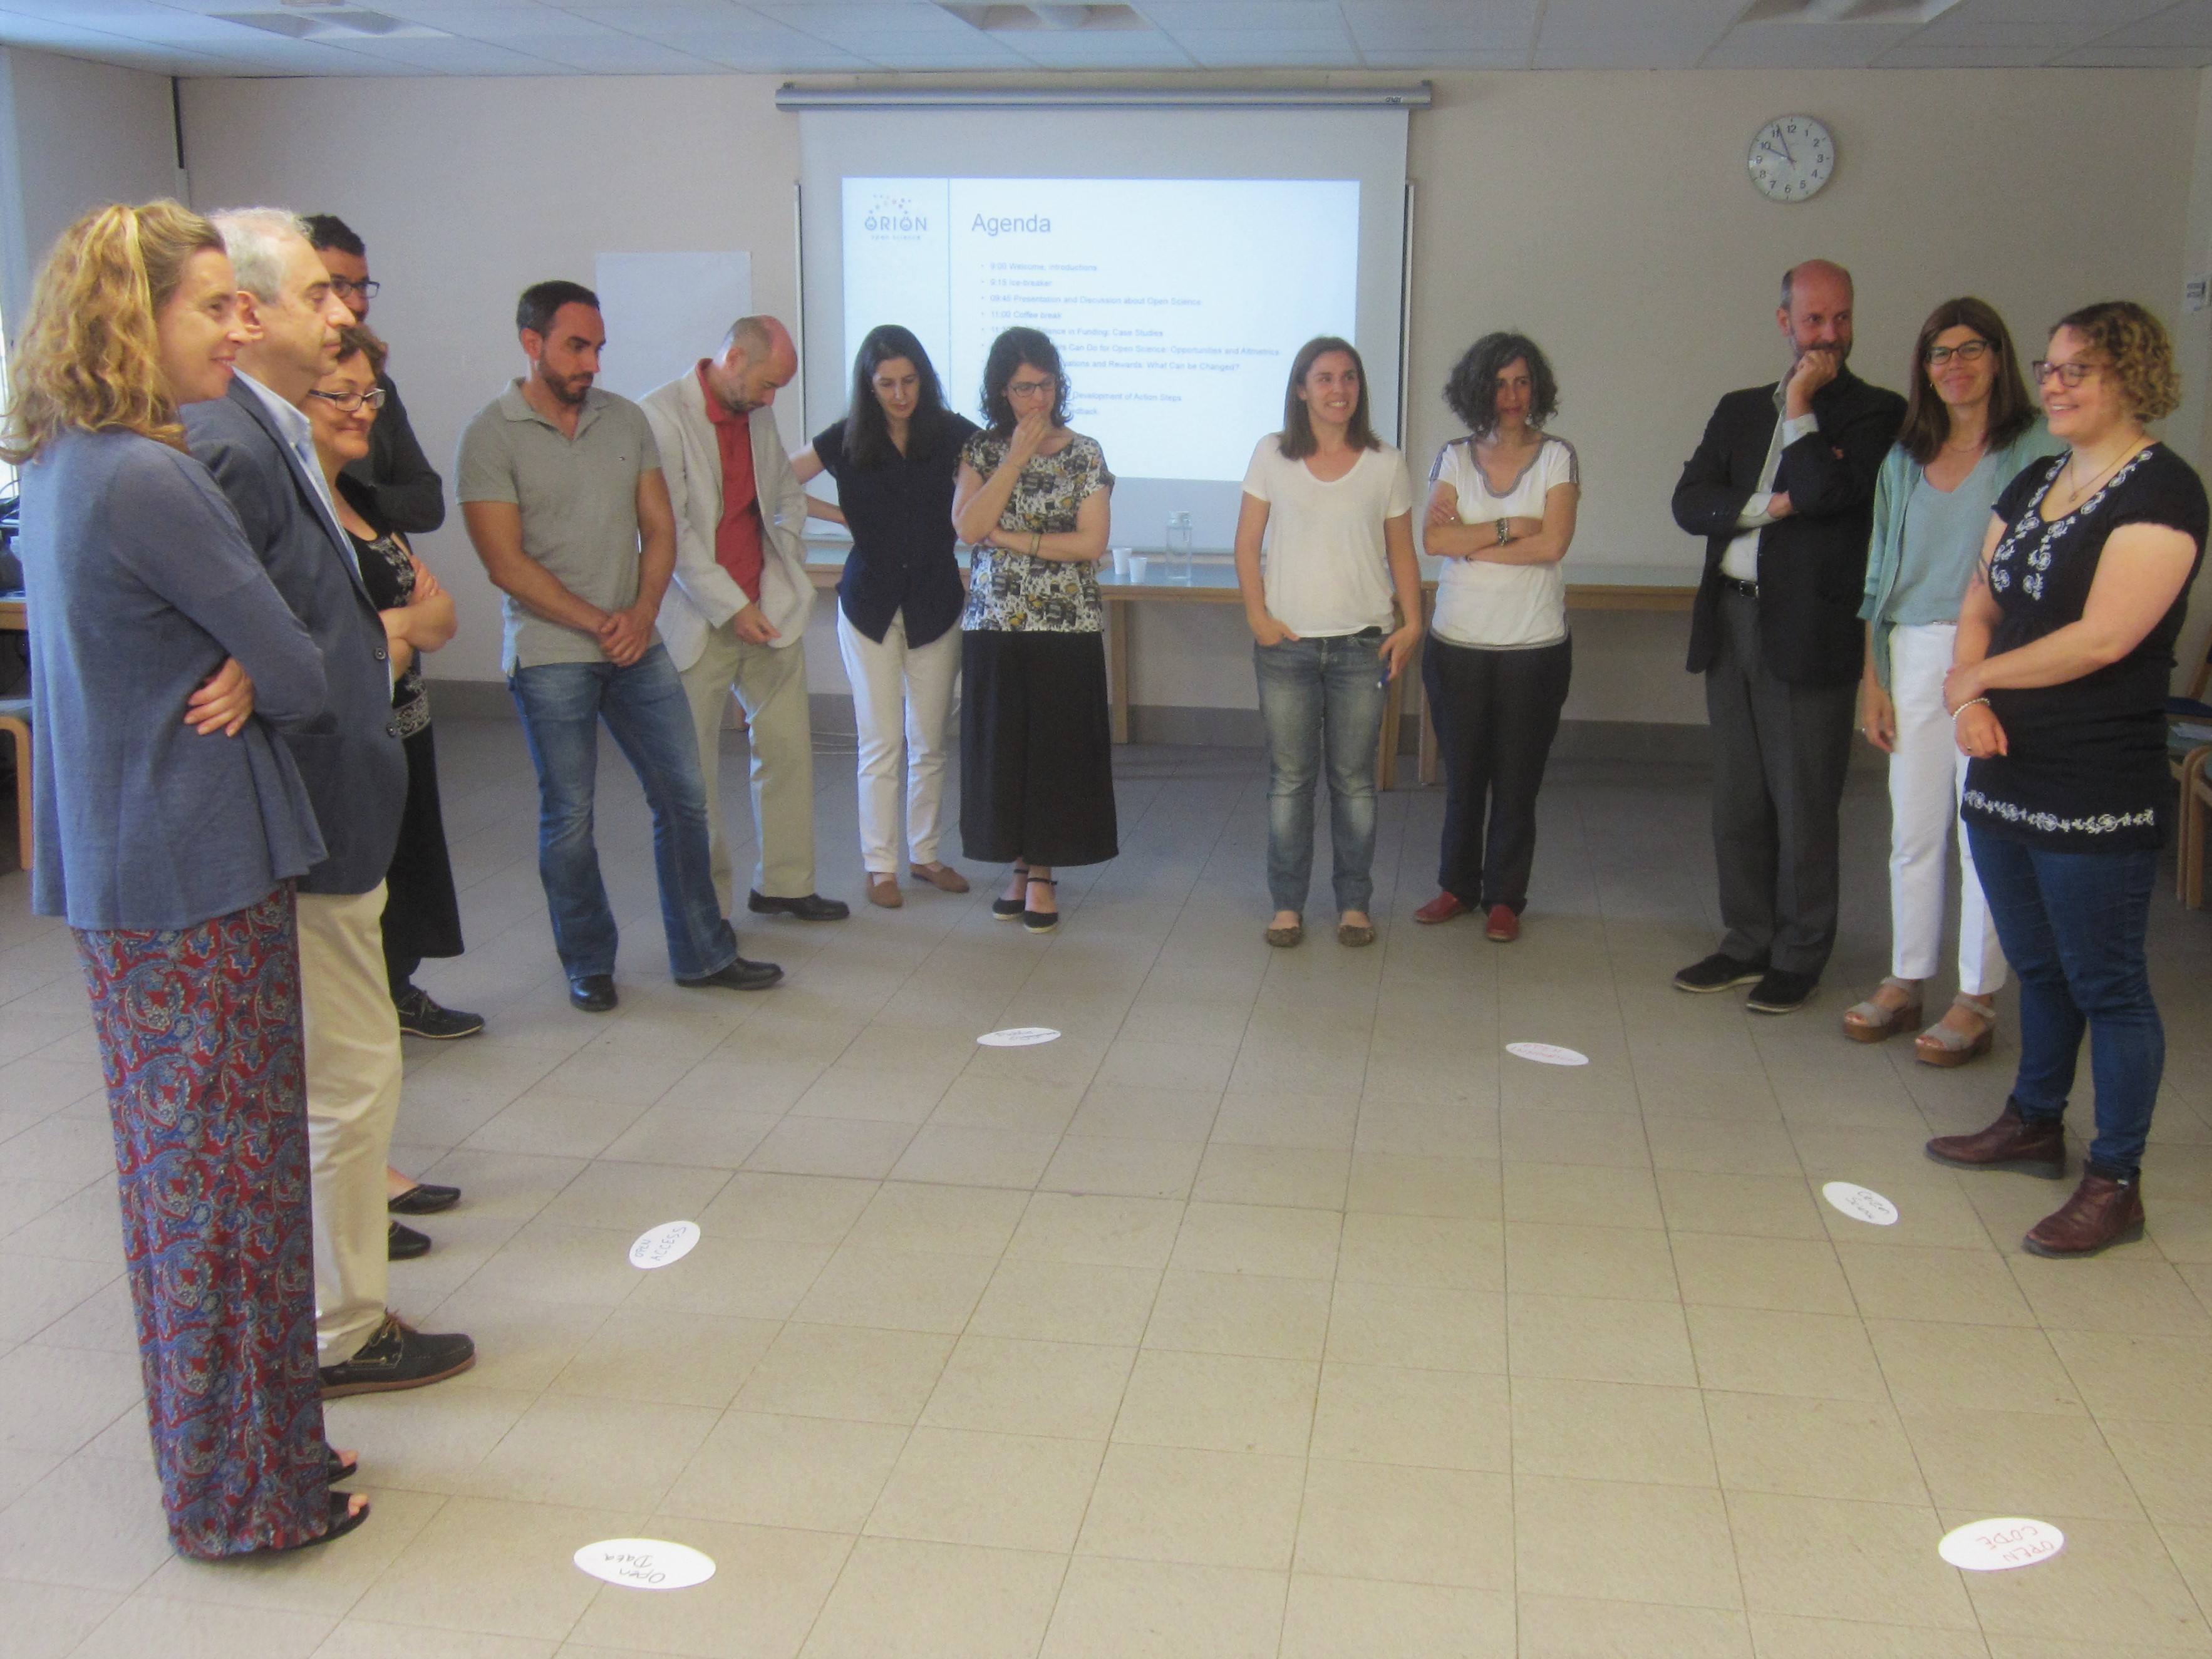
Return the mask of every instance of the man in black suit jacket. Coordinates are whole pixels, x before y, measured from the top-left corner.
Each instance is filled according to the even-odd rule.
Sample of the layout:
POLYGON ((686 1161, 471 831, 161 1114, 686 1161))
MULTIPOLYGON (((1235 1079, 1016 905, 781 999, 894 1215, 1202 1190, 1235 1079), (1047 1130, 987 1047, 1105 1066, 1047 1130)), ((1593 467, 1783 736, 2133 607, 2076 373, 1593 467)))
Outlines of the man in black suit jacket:
POLYGON ((233 259, 242 320, 256 337, 239 350, 236 375, 226 398, 185 406, 188 448, 216 477, 278 591, 323 653, 333 730, 285 737, 315 810, 328 856, 299 881, 297 905, 314 1226, 317 1348, 325 1396, 434 1382, 473 1364, 473 1345, 466 1336, 428 1336, 402 1324, 386 1306, 386 1160, 401 1091, 401 1043, 381 953, 384 880, 398 838, 407 787, 407 763, 392 706, 395 650, 361 579, 352 544, 337 522, 301 404, 335 361, 338 329, 351 320, 295 217, 278 210, 249 209, 212 215, 233 259))
POLYGON ((1696 599, 1687 668, 1705 675, 1715 764, 1713 827, 1725 935, 1717 951, 1674 975, 1679 989, 1708 993, 1755 981, 1747 1006, 1768 1014, 1793 1012, 1812 997, 1835 939, 1838 880, 1838 811, 1863 661, 1863 626, 1858 619, 1877 472, 1903 422, 1905 400, 1850 374, 1853 284, 1842 266, 1814 259, 1785 274, 1777 320, 1793 352, 1791 370, 1780 383, 1729 393, 1720 402, 1673 495, 1674 517, 1683 530, 1708 538, 1705 574, 1696 599))

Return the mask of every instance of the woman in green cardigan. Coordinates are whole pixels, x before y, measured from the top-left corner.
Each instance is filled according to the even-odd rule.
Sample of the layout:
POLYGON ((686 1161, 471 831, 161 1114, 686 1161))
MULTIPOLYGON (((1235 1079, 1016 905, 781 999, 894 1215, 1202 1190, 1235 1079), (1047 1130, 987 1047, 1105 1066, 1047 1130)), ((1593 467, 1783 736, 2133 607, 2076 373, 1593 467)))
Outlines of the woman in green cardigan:
MULTIPOLYGON (((1945 908, 1945 866, 1965 770, 1942 698, 1962 598, 2000 492, 2027 464, 2063 449, 2038 419, 2003 319, 1984 301, 1968 296, 1945 301, 1922 325, 1911 365, 1907 419, 1878 477, 1862 618, 1869 623, 1860 726, 1870 742, 1891 756, 1893 970, 1870 998, 1844 1012, 1846 1036, 1873 1042, 1920 1024, 1923 982, 1936 972, 1945 908)), ((1960 910, 1958 994, 1942 1019, 1918 1032, 1915 1055, 1928 1064, 1954 1067, 1989 1051, 1993 1042, 1996 994, 2006 975, 2004 961, 1963 833, 1958 836, 1960 910)))

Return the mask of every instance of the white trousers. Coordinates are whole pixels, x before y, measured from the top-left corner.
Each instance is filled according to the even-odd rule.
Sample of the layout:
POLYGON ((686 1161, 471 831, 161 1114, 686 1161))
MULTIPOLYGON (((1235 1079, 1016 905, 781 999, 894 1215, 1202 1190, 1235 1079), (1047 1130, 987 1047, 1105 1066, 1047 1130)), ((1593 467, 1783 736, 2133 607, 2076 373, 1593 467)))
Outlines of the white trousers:
POLYGON ((1967 758, 1959 751, 1942 696, 1943 679, 1952 663, 1956 628, 1950 624, 1899 626, 1891 634, 1891 688, 1897 727, 1896 748, 1888 765, 1893 823, 1891 870, 1894 976, 1918 981, 1936 974, 1946 906, 1946 873, 1950 840, 1955 836, 1960 870, 1960 926, 1958 969, 1960 990, 1977 996, 1994 993, 2006 981, 2006 963, 1974 868, 1970 843, 1957 819, 1967 758))
POLYGON ((387 892, 382 884, 357 896, 300 894, 297 900, 312 1185, 318 1364, 328 1367, 350 1359, 378 1329, 386 1314, 387 1287, 386 1163, 401 1093, 402 1046, 382 950, 381 922, 387 892))
POLYGON ((865 870, 872 874, 896 872, 902 746, 904 751, 907 848, 913 865, 936 863, 944 828, 943 787, 948 754, 948 725, 962 668, 962 633, 957 624, 925 646, 908 646, 902 611, 895 614, 880 644, 855 629, 839 606, 836 617, 840 650, 853 690, 858 741, 858 816, 865 870))

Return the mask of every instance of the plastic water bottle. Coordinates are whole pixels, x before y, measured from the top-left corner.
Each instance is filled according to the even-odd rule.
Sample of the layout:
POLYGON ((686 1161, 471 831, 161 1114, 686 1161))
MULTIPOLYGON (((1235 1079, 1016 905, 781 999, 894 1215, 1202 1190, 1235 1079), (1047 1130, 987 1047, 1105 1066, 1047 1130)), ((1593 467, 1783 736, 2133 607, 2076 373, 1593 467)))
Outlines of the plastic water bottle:
POLYGON ((1188 585, 1192 579, 1193 539, 1194 534, 1191 513, 1186 511, 1171 514, 1167 521, 1164 543, 1169 581, 1172 584, 1188 585))

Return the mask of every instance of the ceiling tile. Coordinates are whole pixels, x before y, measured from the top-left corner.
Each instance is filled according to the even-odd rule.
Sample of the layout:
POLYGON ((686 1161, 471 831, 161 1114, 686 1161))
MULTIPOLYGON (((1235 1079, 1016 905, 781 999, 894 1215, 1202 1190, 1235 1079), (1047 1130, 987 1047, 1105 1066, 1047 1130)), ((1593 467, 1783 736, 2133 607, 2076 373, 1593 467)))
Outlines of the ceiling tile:
POLYGON ((818 36, 860 45, 878 33, 912 36, 933 34, 949 38, 967 38, 981 33, 956 15, 926 0, 817 0, 817 3, 793 3, 791 0, 775 0, 752 8, 763 15, 818 36))
POLYGON ((1275 29, 1267 32, 1193 28, 1166 30, 1168 37, 1197 58, 1224 54, 1240 55, 1247 60, 1281 52, 1335 57, 1348 64, 1354 61, 1352 42, 1343 29, 1275 29))
POLYGON ((2052 47, 2021 46, 1923 45, 1916 40, 1889 50, 1875 61, 1875 67, 1886 69, 2042 67, 2058 54, 2052 47))
POLYGON ((1177 32, 1186 29, 1257 31, 1270 34, 1280 32, 1327 28, 1342 32, 1341 15, 1334 0, 1136 0, 1135 9, 1164 28, 1177 32))
POLYGON ((1540 69, 1684 69, 1694 67, 1721 35, 1724 27, 1665 29, 1626 26, 1604 29, 1554 29, 1548 13, 1534 55, 1534 66, 1540 69))
POLYGON ((2175 46, 2137 47, 2096 43, 2052 59, 2053 66, 2127 68, 2201 67, 2212 63, 2212 47, 2175 46))
POLYGON ((1362 59, 1364 67, 1389 70, 1507 70, 1529 68, 1532 55, 1526 48, 1516 51, 1440 51, 1394 48, 1363 48, 1362 59))
POLYGON ((1006 32, 1006 44, 1031 64, 1049 68, 1097 70, 1123 69, 1188 69, 1193 66, 1193 58, 1170 39, 1151 31, 1104 30, 1057 31, 1042 29, 1006 32))
POLYGON ((2190 0, 2184 3, 2116 31, 2096 42, 2100 46, 2143 48, 2212 46, 2212 0, 2190 0))
POLYGON ((1547 36, 1554 31, 1583 33, 1626 29, 1669 32, 1678 28, 1718 34, 1741 17, 1750 0, 1550 0, 1543 11, 1542 26, 1547 36))
POLYGON ((1346 0, 1341 11, 1362 50, 1380 46, 1425 51, 1523 52, 1533 43, 1540 9, 1537 0, 1495 0, 1491 3, 1471 5, 1455 0, 1346 0))
POLYGON ((1819 24, 1790 21, 1739 24, 1713 46, 1701 61, 1705 67, 1846 68, 1869 66, 1886 52, 1901 44, 1916 31, 1916 25, 1881 23, 1819 24))

